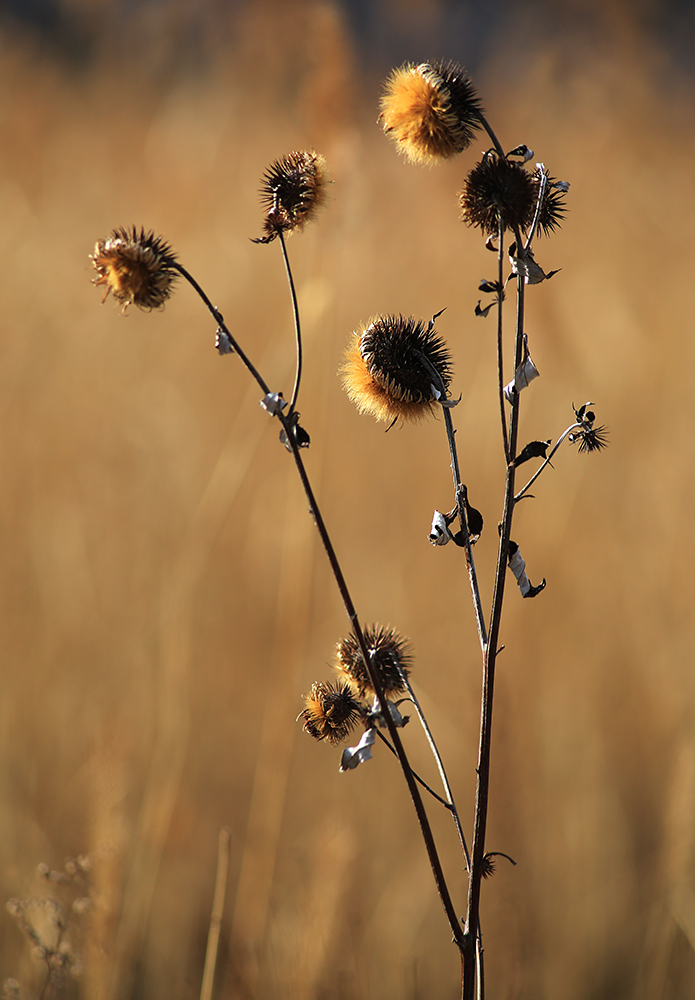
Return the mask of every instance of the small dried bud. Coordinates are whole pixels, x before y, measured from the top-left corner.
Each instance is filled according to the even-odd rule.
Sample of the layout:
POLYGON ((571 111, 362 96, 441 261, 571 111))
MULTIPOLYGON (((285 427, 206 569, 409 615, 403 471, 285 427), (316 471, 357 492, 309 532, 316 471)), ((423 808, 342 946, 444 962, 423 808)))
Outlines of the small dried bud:
POLYGON ((288 235, 296 230, 300 230, 313 219, 326 200, 328 178, 325 159, 314 151, 295 151, 272 163, 264 176, 260 192, 261 202, 265 212, 264 229, 265 235, 253 242, 269 243, 281 234, 288 235))
POLYGON ((338 744, 346 737, 362 714, 362 708, 347 683, 339 682, 335 685, 328 682, 314 682, 309 694, 305 696, 306 706, 299 716, 304 722, 304 731, 317 740, 327 739, 331 744, 338 744))
POLYGON ((444 341, 436 332, 433 324, 409 317, 387 315, 371 319, 366 327, 360 327, 346 353, 346 360, 341 369, 343 387, 360 412, 370 414, 378 420, 392 423, 400 418, 417 420, 431 413, 435 404, 443 401, 451 381, 451 358, 444 341))
MULTIPOLYGON (((363 631, 364 639, 371 657, 371 663, 378 673, 386 697, 406 691, 403 676, 408 677, 412 660, 412 656, 407 640, 394 629, 379 625, 365 626, 363 631)), ((337 644, 335 668, 359 696, 376 694, 363 659, 356 636, 352 633, 337 644)))
POLYGON ((500 218, 504 228, 527 229, 533 218, 535 207, 537 186, 532 176, 522 165, 508 160, 491 151, 485 154, 481 162, 471 170, 459 195, 463 221, 471 226, 480 228, 486 235, 497 235, 500 218))
POLYGON ((573 406, 577 423, 581 425, 579 429, 569 434, 567 439, 572 443, 578 443, 580 453, 589 453, 605 449, 608 444, 608 429, 603 425, 595 427, 595 413, 588 408, 594 404, 587 402, 578 409, 573 406))
POLYGON ((412 162, 429 163, 449 158, 465 150, 470 144, 475 133, 480 127, 481 106, 474 86, 464 69, 455 63, 432 62, 416 66, 408 64, 394 71, 386 83, 381 101, 380 121, 385 133, 393 138, 399 148, 412 162))
POLYGON ((176 261, 175 255, 168 244, 161 238, 141 228, 139 233, 134 225, 130 230, 123 228, 114 229, 108 239, 97 242, 94 253, 90 257, 98 275, 93 282, 98 286, 105 286, 103 302, 111 292, 114 298, 123 308, 123 313, 131 303, 146 311, 161 308, 172 293, 177 272, 173 266, 176 261))

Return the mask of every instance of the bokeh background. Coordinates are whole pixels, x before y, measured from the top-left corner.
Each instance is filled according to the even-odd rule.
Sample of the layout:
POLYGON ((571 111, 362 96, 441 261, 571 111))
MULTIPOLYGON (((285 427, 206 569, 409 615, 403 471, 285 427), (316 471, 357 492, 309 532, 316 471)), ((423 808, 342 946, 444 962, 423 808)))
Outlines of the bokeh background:
MULTIPOLYGON (((402 779, 384 748, 354 774, 338 774, 339 751, 309 740, 295 720, 312 680, 327 678, 334 645, 348 626, 287 454, 240 363, 215 352, 213 322, 186 286, 157 314, 121 313, 92 286, 88 253, 115 225, 145 225, 167 238, 213 299, 272 387, 288 391, 294 374, 291 316, 279 248, 249 242, 262 231, 257 186, 269 162, 294 148, 317 148, 328 160, 333 182, 328 210, 290 244, 306 338, 306 370, 300 409, 313 443, 305 459, 363 622, 388 622, 411 637, 416 657, 413 679, 440 742, 467 831, 471 829, 480 693, 480 661, 461 551, 427 544, 431 512, 453 504, 442 420, 388 431, 355 413, 335 376, 352 329, 377 311, 429 316, 446 306, 439 325, 455 356, 456 425, 470 497, 487 520, 476 554, 485 603, 489 605, 504 473, 495 390, 493 321, 474 317, 478 281, 494 274, 494 258, 458 219, 457 190, 485 144, 482 138, 457 160, 432 170, 407 166, 376 126, 381 80, 406 59, 457 58, 472 71, 491 121, 507 149, 524 141, 570 189, 564 230, 537 248, 542 266, 563 269, 551 282, 529 290, 526 328, 541 377, 523 396, 522 439, 556 437, 572 420, 571 405, 591 400, 610 433, 609 451, 584 457, 566 444, 516 515, 514 532, 534 583, 546 576, 549 586, 535 601, 522 601, 510 577, 498 675, 488 847, 513 856, 484 887, 482 915, 489 997, 559 1000, 663 1000, 691 996, 695 979, 695 675, 693 671, 693 285, 695 20, 691 3, 615 0, 492 2, 313 0, 138 0, 6 0, 0 7, 0 553, 2 696, 0 703, 0 893, 3 899, 55 896, 67 910, 69 938, 84 957, 81 977, 64 983, 65 996, 161 999, 199 995, 221 827, 230 830, 229 873, 214 996, 338 1000, 455 997, 460 973, 402 779), (69 908, 85 887, 41 882, 36 866, 89 858, 92 907, 81 915, 69 908)), ((0 974, 17 979, 26 998, 39 996, 44 969, 9 913, 0 919, 0 974)), ((450 822, 431 809, 456 904, 465 910, 465 882, 450 822)), ((423 739, 413 723, 404 734, 415 766, 435 779, 423 739)))

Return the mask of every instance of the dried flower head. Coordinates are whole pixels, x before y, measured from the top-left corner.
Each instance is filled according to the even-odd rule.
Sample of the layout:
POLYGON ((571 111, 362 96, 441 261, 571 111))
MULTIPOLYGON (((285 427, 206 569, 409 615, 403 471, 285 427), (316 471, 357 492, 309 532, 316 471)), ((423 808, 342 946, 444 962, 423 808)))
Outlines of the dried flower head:
POLYGON ((261 202, 265 212, 264 229, 265 235, 253 242, 270 243, 281 233, 287 235, 302 228, 313 219, 326 200, 328 177, 324 157, 313 151, 294 151, 271 164, 264 176, 260 193, 261 202))
MULTIPOLYGON (((394 629, 387 626, 373 625, 364 627, 363 635, 374 666, 380 678, 385 695, 388 697, 405 691, 403 675, 408 676, 412 661, 412 654, 407 640, 394 629)), ((376 694, 364 662, 356 636, 352 633, 337 643, 335 668, 359 696, 376 694)))
POLYGON ((465 150, 470 144, 476 131, 481 127, 480 119, 481 107, 475 88, 464 69, 455 63, 431 62, 416 66, 408 64, 394 71, 386 83, 380 105, 381 109, 380 120, 385 133, 393 138, 399 148, 412 162, 429 163, 449 158, 465 150))
POLYGON ((93 278, 95 285, 105 285, 104 302, 110 292, 125 311, 129 305, 133 304, 144 310, 160 309, 172 293, 174 283, 178 275, 174 267, 176 258, 170 246, 161 237, 134 226, 130 229, 124 228, 114 229, 108 239, 97 242, 94 253, 89 256, 99 277, 93 278))
POLYGON ((336 685, 326 682, 314 682, 309 694, 305 696, 306 707, 299 716, 304 722, 304 731, 317 740, 327 739, 331 744, 337 744, 344 740, 363 713, 362 707, 355 698, 349 685, 339 681, 336 685))
POLYGON ((578 409, 573 406, 576 421, 580 428, 568 435, 568 440, 572 443, 579 443, 578 452, 583 453, 589 453, 602 450, 608 446, 608 431, 604 425, 595 428, 595 414, 589 407, 594 404, 587 402, 578 409))
POLYGON ((346 360, 340 369, 344 388, 361 413, 369 413, 378 420, 393 423, 399 418, 416 420, 431 413, 435 404, 447 393, 451 379, 451 358, 444 341, 435 330, 434 325, 411 317, 385 315, 373 318, 356 332, 353 340, 346 352, 346 360))
POLYGON ((498 231, 498 217, 502 222, 504 227, 526 229, 531 223, 535 209, 537 190, 537 182, 523 166, 498 155, 490 150, 470 172, 459 195, 463 219, 468 225, 480 228, 486 235, 495 235, 498 231))
MULTIPOLYGON (((540 210, 538 221, 538 233, 549 236, 562 225, 567 211, 565 197, 569 188, 569 182, 560 181, 548 175, 543 200, 540 210)), ((540 172, 537 168, 532 177, 536 190, 536 199, 540 182, 540 172)))

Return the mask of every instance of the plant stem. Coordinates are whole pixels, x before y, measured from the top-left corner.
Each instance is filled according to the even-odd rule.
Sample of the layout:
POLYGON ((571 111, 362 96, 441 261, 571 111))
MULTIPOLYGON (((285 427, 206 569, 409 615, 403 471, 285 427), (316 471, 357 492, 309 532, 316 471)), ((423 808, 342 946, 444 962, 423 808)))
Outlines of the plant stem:
POLYGON ((295 287, 283 232, 279 230, 279 236, 292 304, 295 331, 296 353, 296 366, 295 381, 289 406, 288 415, 292 414, 295 408, 300 387, 303 364, 303 352, 299 311, 295 287))
POLYGON ((505 157, 504 151, 494 131, 482 111, 478 111, 477 116, 492 142, 499 156, 503 158, 505 157))
POLYGON ((510 461, 509 444, 506 416, 504 390, 505 385, 503 359, 503 266, 504 252, 503 248, 504 226, 500 212, 498 214, 498 275, 497 342, 498 386, 500 413, 505 458, 508 465, 510 461))
POLYGON ((462 484, 452 419, 449 407, 443 406, 444 418, 451 459, 451 465, 459 519, 463 536, 469 580, 473 601, 479 640, 482 651, 486 649, 488 642, 474 559, 471 546, 466 513, 467 495, 467 487, 462 484))
POLYGON ((572 431, 580 429, 582 425, 578 423, 574 423, 567 428, 562 434, 551 451, 542 464, 521 490, 515 495, 514 500, 516 502, 521 499, 547 466, 550 464, 553 457, 564 440, 572 431))
MULTIPOLYGON (((453 905, 422 798, 398 731, 391 716, 380 678, 373 664, 356 611, 336 554, 311 486, 294 432, 293 421, 290 415, 278 410, 274 412, 284 429, 288 448, 291 452, 315 523, 346 611, 356 637, 364 663, 377 696, 381 712, 400 763, 414 806, 432 870, 436 886, 456 944, 462 950, 464 936, 460 921, 453 905)), ((227 327, 221 315, 198 283, 184 267, 176 262, 171 263, 197 292, 219 325, 227 335, 233 349, 267 396, 271 391, 227 327)))
MULTIPOLYGON (((484 856, 488 806, 495 669, 508 558, 509 543, 514 507, 514 493, 515 471, 513 461, 516 454, 519 420, 519 395, 514 393, 511 404, 509 447, 509 460, 506 473, 503 513, 491 611, 489 641, 483 655, 483 679, 481 705, 481 716, 471 873, 469 879, 468 903, 464 929, 463 970, 463 1000, 475 1000, 476 971, 478 967, 480 891, 484 856)), ((523 356, 523 341, 525 286, 524 278, 520 275, 517 281, 517 309, 514 371, 518 368, 523 356)))
POLYGON ((455 436, 450 410, 456 403, 449 400, 445 384, 439 372, 423 352, 414 350, 414 354, 427 369, 440 396, 439 401, 442 407, 450 454, 457 509, 464 541, 468 571, 481 649, 484 650, 487 644, 487 635, 469 532, 466 513, 467 499, 467 487, 462 483, 455 436))
POLYGON ((423 711, 410 683, 409 679, 401 668, 400 672, 403 682, 408 692, 409 697, 416 711, 436 763, 445 792, 447 803, 451 811, 465 859, 467 872, 470 872, 470 856, 457 809, 453 800, 453 796, 440 754, 423 711))
POLYGON ((269 395, 271 391, 257 370, 231 333, 226 324, 221 314, 195 279, 181 264, 175 261, 171 261, 171 266, 179 272, 191 285, 203 301, 219 326, 227 335, 234 351, 263 391, 265 395, 269 395))
POLYGON ((203 975, 201 987, 200 1000, 211 1000, 221 925, 225 900, 230 848, 230 831, 224 826, 220 831, 218 843, 218 860, 212 911, 210 921, 203 975))
MULTIPOLYGON (((432 870, 435 883, 455 941, 460 949, 463 945, 463 932, 451 899, 425 808, 397 728, 392 718, 378 673, 374 667, 355 608, 329 535, 314 496, 303 462, 300 450, 287 425, 288 440, 303 487, 332 571, 361 652, 363 660, 378 699, 382 715, 386 723, 391 740, 398 756, 416 813, 432 870)), ((290 423, 281 412, 278 416, 284 426, 290 423)))
MULTIPOLYGON (((415 779, 430 795, 447 809, 453 812, 451 803, 441 796, 429 785, 424 780, 417 772, 413 771, 413 775, 415 779)), ((388 748, 394 756, 398 756, 395 749, 379 729, 375 727, 375 733, 379 738, 388 748)))

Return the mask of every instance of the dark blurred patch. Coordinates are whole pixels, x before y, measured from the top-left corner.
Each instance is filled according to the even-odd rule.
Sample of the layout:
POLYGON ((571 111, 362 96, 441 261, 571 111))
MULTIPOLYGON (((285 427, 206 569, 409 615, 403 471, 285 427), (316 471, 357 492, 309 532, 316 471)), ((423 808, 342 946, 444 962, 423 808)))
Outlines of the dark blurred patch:
POLYGON ((5 0, 0 6, 0 20, 6 28, 31 34, 42 46, 76 66, 91 62, 107 51, 121 51, 139 60, 158 55, 148 63, 152 72, 202 68, 213 54, 238 33, 238 20, 251 11, 272 16, 275 8, 285 16, 294 8, 300 16, 336 7, 352 31, 358 60, 382 75, 396 63, 439 57, 461 60, 472 73, 478 72, 505 39, 520 33, 520 50, 561 40, 573 46, 614 38, 617 43, 634 31, 658 40, 682 71, 693 73, 692 49, 695 38, 695 7, 687 0, 645 0, 632 4, 618 0, 570 5, 554 0, 527 0, 522 9, 508 0, 430 0, 421 3, 414 0, 294 0, 278 5, 272 0, 202 0, 194 5, 178 0, 106 0, 98 5, 57 0, 5 0), (158 52, 165 39, 169 58, 163 66, 158 52))

